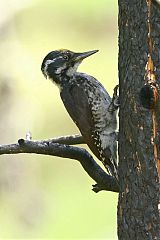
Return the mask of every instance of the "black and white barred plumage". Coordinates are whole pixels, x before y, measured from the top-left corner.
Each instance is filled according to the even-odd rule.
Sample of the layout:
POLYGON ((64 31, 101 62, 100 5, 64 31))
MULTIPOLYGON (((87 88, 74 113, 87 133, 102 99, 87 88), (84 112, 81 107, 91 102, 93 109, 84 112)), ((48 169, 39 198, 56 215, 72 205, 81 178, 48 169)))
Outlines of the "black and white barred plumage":
POLYGON ((83 59, 97 52, 97 50, 83 53, 75 53, 68 50, 61 49, 63 50, 59 50, 51 52, 44 58, 41 68, 44 75, 52 80, 59 87, 60 91, 60 95, 63 102, 69 114, 79 129, 87 144, 91 150, 99 160, 101 160, 109 172, 117 178, 117 136, 116 132, 117 126, 117 111, 118 105, 114 104, 111 98, 100 82, 99 82, 93 77, 84 73, 77 72, 78 65, 82 62, 83 59))

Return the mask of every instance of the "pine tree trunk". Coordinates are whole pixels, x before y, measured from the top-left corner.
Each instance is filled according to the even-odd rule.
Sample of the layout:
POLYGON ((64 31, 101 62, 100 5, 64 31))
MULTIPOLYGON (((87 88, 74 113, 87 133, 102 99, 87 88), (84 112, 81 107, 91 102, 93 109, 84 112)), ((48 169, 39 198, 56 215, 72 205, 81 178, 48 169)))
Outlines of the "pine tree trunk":
MULTIPOLYGON (((144 0, 119 0, 119 68, 120 90, 120 123, 119 146, 119 168, 120 188, 118 208, 118 236, 120 240, 131 240, 160 239, 160 217, 159 213, 160 207, 160 189, 152 139, 153 135, 152 111, 143 108, 139 98, 141 88, 144 86, 144 77, 146 72, 145 67, 148 60, 149 47, 148 40, 148 25, 147 21, 148 13, 147 2, 144 0)), ((157 6, 151 4, 151 19, 153 48, 152 57, 154 65, 157 68, 155 72, 157 81, 160 87, 160 13, 157 6)), ((158 126, 160 129, 160 120, 158 126)))

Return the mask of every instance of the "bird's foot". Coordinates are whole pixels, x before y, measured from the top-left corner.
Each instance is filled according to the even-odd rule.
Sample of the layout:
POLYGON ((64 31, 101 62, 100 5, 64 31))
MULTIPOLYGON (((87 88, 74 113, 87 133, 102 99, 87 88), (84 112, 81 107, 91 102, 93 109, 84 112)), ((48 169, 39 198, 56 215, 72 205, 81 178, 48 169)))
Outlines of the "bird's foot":
POLYGON ((119 100, 118 91, 119 85, 116 85, 114 89, 113 95, 111 103, 108 108, 109 113, 110 112, 113 112, 117 110, 118 109, 120 105, 119 100))

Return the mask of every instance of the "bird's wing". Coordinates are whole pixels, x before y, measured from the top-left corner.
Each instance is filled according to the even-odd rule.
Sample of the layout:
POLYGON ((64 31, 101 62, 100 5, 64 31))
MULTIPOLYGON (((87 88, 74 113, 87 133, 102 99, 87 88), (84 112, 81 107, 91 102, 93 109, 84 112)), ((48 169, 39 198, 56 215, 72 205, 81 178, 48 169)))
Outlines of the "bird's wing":
MULTIPOLYGON (((89 101, 88 96, 88 95, 85 91, 82 85, 75 85, 71 87, 70 88, 66 86, 66 87, 61 93, 61 97, 66 109, 74 122, 75 122, 81 133, 84 138, 85 141, 91 150, 95 155, 98 158, 102 161, 102 157, 99 150, 99 143, 97 146, 96 139, 96 137, 98 142, 98 140, 99 136, 96 136, 95 129, 95 120, 92 114, 92 108, 94 103, 89 101)), ((108 146, 105 146, 103 150, 103 154, 105 157, 105 163, 109 166, 111 166, 112 173, 113 171, 113 165, 110 160, 111 156, 111 152, 109 138, 108 141, 108 146)))
POLYGON ((89 147, 96 157, 100 159, 100 157, 98 149, 95 143, 94 132, 95 127, 94 120, 92 114, 92 110, 88 100, 88 96, 86 92, 84 90, 83 86, 82 86, 75 85, 70 88, 66 87, 64 91, 62 89, 61 96, 62 100, 66 109, 74 122, 75 122, 81 133, 86 143, 89 147))
POLYGON ((88 97, 82 86, 74 85, 75 86, 66 87, 63 91, 62 89, 61 96, 62 100, 66 108, 66 109, 74 122, 75 122, 82 134, 82 135, 91 134, 92 129, 94 126, 94 122, 93 120, 91 108, 89 104, 88 97))

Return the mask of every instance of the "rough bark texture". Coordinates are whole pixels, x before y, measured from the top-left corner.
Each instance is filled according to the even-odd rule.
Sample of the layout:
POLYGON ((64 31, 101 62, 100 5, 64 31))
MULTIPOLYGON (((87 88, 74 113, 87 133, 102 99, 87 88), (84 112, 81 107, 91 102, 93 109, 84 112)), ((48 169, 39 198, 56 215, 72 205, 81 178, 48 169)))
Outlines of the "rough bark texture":
MULTIPOLYGON (((147 19, 147 5, 145 0, 119 0, 119 68, 120 90, 120 102, 121 106, 120 113, 119 157, 119 168, 120 188, 118 211, 118 233, 119 239, 126 240, 128 239, 133 240, 137 239, 141 240, 148 239, 160 239, 160 220, 158 208, 160 199, 159 183, 158 178, 151 140, 153 134, 152 127, 152 115, 150 111, 143 108, 140 103, 139 98, 139 93, 141 88, 144 84, 145 66, 147 62, 148 48, 147 36, 148 32, 147 19)), ((157 69, 156 75, 159 80, 160 72, 159 66, 160 64, 160 15, 157 8, 152 5, 152 36, 154 43, 152 58, 157 69)))

